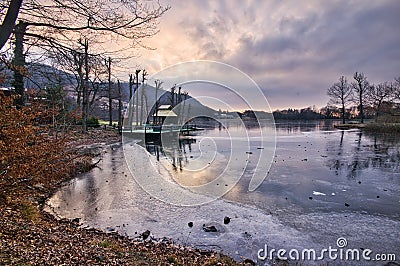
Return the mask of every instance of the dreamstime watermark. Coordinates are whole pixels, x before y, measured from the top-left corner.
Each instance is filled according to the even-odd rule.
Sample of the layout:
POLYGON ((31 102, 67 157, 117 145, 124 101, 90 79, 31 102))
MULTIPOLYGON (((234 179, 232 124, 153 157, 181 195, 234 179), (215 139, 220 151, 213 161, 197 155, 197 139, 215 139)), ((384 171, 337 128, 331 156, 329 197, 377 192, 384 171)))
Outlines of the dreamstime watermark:
POLYGON ((180 206, 191 206, 205 204, 223 196, 231 190, 245 174, 248 179, 247 191, 254 191, 266 178, 275 154, 275 124, 270 106, 264 94, 256 83, 246 74, 234 67, 223 63, 199 60, 182 63, 167 68, 146 79, 134 92, 124 116, 122 135, 125 159, 130 170, 138 184, 150 195, 165 202, 180 206), (204 121, 211 121, 225 132, 225 136, 197 136, 196 142, 200 153, 190 159, 193 163, 186 164, 184 159, 185 153, 182 149, 182 135, 188 132, 202 129, 196 123, 197 119, 204 121), (156 138, 162 152, 167 157, 170 168, 190 172, 193 179, 208 175, 201 184, 176 178, 172 170, 168 173, 163 172, 159 163, 146 156, 137 156, 146 154, 145 148, 149 140, 156 138), (252 117, 243 118, 237 111, 250 110, 252 117), (252 124, 251 133, 257 132, 256 136, 249 136, 248 125, 250 119, 252 124), (250 159, 255 166, 250 171, 246 172, 250 159), (224 142, 224 153, 219 145, 224 142), (253 147, 256 141, 258 147, 253 147))
POLYGON ((374 254, 372 250, 367 248, 365 249, 347 248, 347 239, 343 237, 339 237, 336 242, 336 246, 332 247, 332 246, 318 250, 311 248, 310 249, 306 248, 301 250, 297 249, 277 249, 269 248, 266 243, 263 248, 258 250, 257 255, 260 261, 277 259, 282 260, 305 261, 315 261, 330 260, 334 261, 338 260, 345 261, 396 261, 396 254, 392 253, 378 253, 374 254))

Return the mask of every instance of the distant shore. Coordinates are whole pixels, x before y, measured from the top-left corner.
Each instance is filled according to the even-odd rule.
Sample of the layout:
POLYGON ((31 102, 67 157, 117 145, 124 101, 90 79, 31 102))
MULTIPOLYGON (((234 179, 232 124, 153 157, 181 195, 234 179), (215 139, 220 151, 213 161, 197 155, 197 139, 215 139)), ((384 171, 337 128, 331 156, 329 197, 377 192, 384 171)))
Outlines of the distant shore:
POLYGON ((364 130, 368 132, 383 133, 400 133, 400 123, 396 123, 376 122, 373 122, 369 123, 356 123, 350 124, 352 123, 346 124, 342 124, 334 125, 334 128, 343 130, 354 129, 359 129, 364 130))

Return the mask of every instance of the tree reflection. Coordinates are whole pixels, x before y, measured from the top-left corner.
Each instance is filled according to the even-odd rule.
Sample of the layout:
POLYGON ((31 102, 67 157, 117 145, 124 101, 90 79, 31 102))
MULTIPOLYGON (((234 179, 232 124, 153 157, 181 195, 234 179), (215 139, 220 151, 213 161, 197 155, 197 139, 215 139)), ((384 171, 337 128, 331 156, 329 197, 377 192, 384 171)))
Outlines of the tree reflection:
POLYGON ((342 174, 346 176, 350 179, 358 179, 366 169, 379 169, 394 173, 400 173, 400 135, 392 134, 386 134, 365 132, 359 131, 356 138, 351 138, 352 135, 342 131, 339 136, 339 140, 334 140, 328 141, 326 149, 326 164, 331 170, 335 171, 336 175, 342 174))
POLYGON ((278 120, 275 124, 276 130, 278 135, 292 135, 297 133, 318 131, 331 130, 333 129, 335 125, 340 123, 340 121, 334 120, 323 120, 299 121, 293 120, 295 121, 290 121, 278 120))
POLYGON ((170 161, 174 171, 182 171, 184 167, 189 163, 188 153, 192 153, 192 144, 196 143, 196 139, 192 138, 183 138, 185 139, 180 139, 176 141, 167 141, 161 144, 161 141, 155 142, 150 142, 145 145, 147 151, 152 155, 156 157, 157 161, 160 161, 160 157, 164 157, 170 161))

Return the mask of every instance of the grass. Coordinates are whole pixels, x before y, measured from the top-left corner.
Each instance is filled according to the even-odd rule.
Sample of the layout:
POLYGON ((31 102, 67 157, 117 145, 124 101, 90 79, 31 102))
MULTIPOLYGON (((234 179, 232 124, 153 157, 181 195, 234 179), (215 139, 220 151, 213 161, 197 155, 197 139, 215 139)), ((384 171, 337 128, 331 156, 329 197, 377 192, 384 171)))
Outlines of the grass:
POLYGON ((114 243, 114 242, 108 239, 104 239, 106 240, 98 241, 93 241, 92 244, 96 246, 102 247, 103 248, 107 248, 116 251, 121 251, 122 249, 118 243, 114 243))
POLYGON ((176 256, 172 255, 169 255, 167 258, 168 262, 171 263, 176 264, 177 262, 176 256))
POLYGON ((377 117, 374 122, 368 123, 365 125, 364 130, 368 132, 375 133, 400 133, 400 116, 396 116, 388 114, 386 114, 377 117))
POLYGON ((367 124, 364 128, 364 130, 371 132, 384 133, 400 133, 400 123, 388 123, 376 122, 375 122, 367 124))
MULTIPOLYGON (((99 121, 98 119, 99 125, 109 125, 109 121, 99 119, 99 121)), ((113 121, 112 124, 118 124, 118 121, 113 121)))
POLYGON ((21 202, 19 207, 21 212, 22 216, 27 220, 33 221, 37 219, 39 215, 39 211, 37 207, 32 202, 26 201, 22 201, 24 202, 21 202))
POLYGON ((375 122, 380 123, 400 123, 400 116, 398 115, 392 115, 387 114, 379 116, 378 116, 375 122))

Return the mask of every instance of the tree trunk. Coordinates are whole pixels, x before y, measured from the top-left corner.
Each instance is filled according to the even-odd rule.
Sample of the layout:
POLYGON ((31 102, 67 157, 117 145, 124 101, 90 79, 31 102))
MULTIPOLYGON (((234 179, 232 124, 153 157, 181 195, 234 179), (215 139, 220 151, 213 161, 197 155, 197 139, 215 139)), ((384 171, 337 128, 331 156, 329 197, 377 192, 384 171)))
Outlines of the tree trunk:
POLYGON ((149 113, 150 115, 149 109, 147 96, 145 92, 144 91, 144 95, 145 107, 146 107, 145 112, 146 124, 149 124, 149 113))
POLYGON ((143 118, 144 104, 144 83, 142 83, 141 97, 140 110, 140 120, 139 122, 141 126, 143 122, 143 118))
POLYGON ((129 98, 128 115, 128 126, 131 130, 132 132, 132 122, 133 111, 132 109, 134 105, 134 99, 133 90, 134 78, 133 74, 129 74, 129 96, 130 94, 129 98))
POLYGON ((361 123, 365 122, 364 121, 364 117, 363 104, 363 90, 362 92, 363 88, 362 90, 361 85, 360 86, 359 100, 360 102, 360 109, 361 123))
POLYGON ((138 125, 138 118, 139 118, 138 114, 139 94, 138 90, 139 82, 139 74, 141 70, 136 70, 135 75, 136 73, 136 91, 135 89, 136 97, 136 102, 135 107, 136 125, 138 125))
POLYGON ((16 106, 20 106, 24 105, 24 69, 25 65, 24 44, 24 36, 26 31, 27 25, 25 22, 19 21, 15 28, 15 40, 14 57, 12 61, 13 77, 12 86, 14 87, 15 91, 20 97, 16 101, 16 106))
POLYGON ((118 130, 121 135, 122 132, 122 100, 121 87, 119 79, 118 82, 118 130))
POLYGON ((79 109, 81 106, 81 93, 79 90, 77 93, 77 101, 76 102, 79 109))
POLYGON ((98 91, 99 93, 100 87, 99 89, 99 84, 93 84, 92 86, 93 90, 93 94, 89 103, 89 108, 92 107, 96 99, 97 93, 98 91))
POLYGON ((376 114, 375 119, 376 123, 378 121, 378 117, 380 112, 381 104, 382 106, 382 101, 380 101, 377 105, 376 114))
POLYGON ((111 59, 109 56, 107 63, 106 61, 108 73, 108 103, 109 121, 109 126, 112 126, 113 119, 112 116, 112 104, 111 87, 111 59))
POLYGON ((158 90, 160 89, 162 82, 158 80, 156 80, 155 85, 155 110, 153 116, 153 125, 158 124, 158 90))
POLYGON ((141 126, 143 122, 144 108, 145 104, 144 99, 145 95, 145 82, 147 74, 146 70, 143 69, 142 74, 142 88, 141 99, 141 103, 140 120, 140 124, 141 126))
MULTIPOLYGON (((0 27, 0 49, 5 45, 13 30, 15 25, 22 2, 22 0, 11 0, 10 3, 9 7, 8 7, 6 16, 5 16, 2 24, 0 27)), ((19 24, 21 23, 20 21, 19 24)))
POLYGON ((89 87, 89 72, 88 51, 88 41, 89 40, 85 39, 84 46, 85 56, 84 54, 85 66, 85 78, 83 86, 82 113, 82 128, 83 132, 87 132, 87 126, 89 106, 89 93, 88 95, 89 87))
POLYGON ((345 105, 343 100, 342 103, 342 123, 345 124, 345 105))

